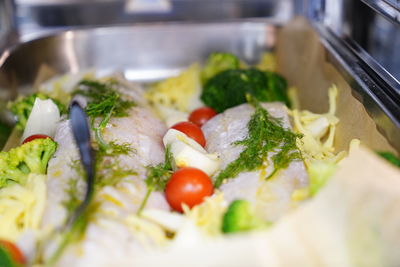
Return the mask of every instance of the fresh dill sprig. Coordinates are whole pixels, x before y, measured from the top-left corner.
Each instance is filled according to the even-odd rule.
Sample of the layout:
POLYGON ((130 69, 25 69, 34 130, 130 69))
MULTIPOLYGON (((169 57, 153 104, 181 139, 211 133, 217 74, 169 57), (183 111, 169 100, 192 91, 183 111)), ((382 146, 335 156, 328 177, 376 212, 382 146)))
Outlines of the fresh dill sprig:
POLYGON ((77 89, 73 93, 73 95, 82 95, 88 98, 88 103, 85 111, 89 118, 90 118, 92 127, 95 133, 95 138, 101 150, 114 149, 119 145, 114 144, 113 147, 103 139, 102 132, 107 125, 111 117, 123 117, 128 115, 128 110, 136 104, 132 101, 123 99, 116 88, 119 83, 115 80, 110 80, 106 82, 102 82, 94 80, 82 80, 78 85, 77 89), (101 119, 97 126, 95 126, 95 121, 96 117, 101 119))
POLYGON ((77 178, 73 178, 68 180, 67 189, 66 187, 65 192, 68 194, 69 198, 62 203, 67 210, 68 214, 72 214, 77 207, 79 206, 82 201, 78 196, 78 180, 77 178))
POLYGON ((271 158, 274 166, 274 170, 266 179, 270 178, 280 170, 286 168, 292 160, 301 160, 302 156, 296 144, 297 139, 302 137, 301 135, 293 133, 289 129, 285 129, 282 125, 281 120, 273 117, 256 100, 250 99, 250 103, 255 107, 255 111, 247 125, 248 131, 248 136, 244 139, 233 143, 233 145, 240 145, 244 147, 238 158, 232 162, 223 170, 219 173, 215 180, 214 186, 217 188, 227 179, 236 177, 240 173, 246 171, 252 171, 260 168, 270 153, 275 153, 271 158))
POLYGON ((63 205, 66 209, 69 215, 72 215, 73 213, 80 204, 82 201, 83 191, 82 193, 79 189, 79 180, 85 176, 83 169, 79 160, 73 160, 69 165, 76 173, 76 177, 71 177, 67 182, 67 186, 65 190, 66 194, 70 197, 66 200, 62 202, 63 205))
POLYGON ((168 144, 165 150, 165 159, 164 163, 159 164, 155 166, 147 166, 147 177, 145 181, 147 186, 147 191, 145 196, 137 212, 139 216, 145 207, 147 203, 149 197, 151 193, 155 190, 161 191, 164 190, 166 185, 170 178, 172 174, 173 162, 173 158, 171 150, 168 144))
POLYGON ((119 163, 119 161, 115 159, 112 160, 108 159, 98 164, 102 167, 98 166, 95 168, 100 169, 102 171, 97 174, 96 179, 95 188, 98 190, 106 186, 114 186, 118 184, 124 177, 131 175, 138 175, 136 174, 138 173, 133 170, 126 168, 122 167, 119 163))

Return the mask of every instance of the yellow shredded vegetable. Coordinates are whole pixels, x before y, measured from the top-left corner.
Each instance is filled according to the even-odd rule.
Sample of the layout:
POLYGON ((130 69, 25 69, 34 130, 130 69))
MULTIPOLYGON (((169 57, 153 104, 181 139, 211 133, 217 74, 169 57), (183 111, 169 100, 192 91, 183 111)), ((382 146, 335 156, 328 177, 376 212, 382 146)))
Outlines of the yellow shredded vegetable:
POLYGON ((38 230, 44 210, 46 199, 46 183, 45 185, 46 175, 30 174, 25 185, 16 184, 0 189, 0 239, 5 239, 13 241, 16 241, 25 230, 38 230))
POLYGON ((178 76, 169 78, 155 84, 145 92, 145 96, 149 101, 151 103, 155 105, 160 105, 168 107, 171 107, 183 112, 188 112, 202 105, 199 96, 201 92, 200 73, 200 68, 199 64, 195 63, 178 75, 178 76))
POLYGON ((262 54, 260 62, 258 63, 256 67, 261 70, 264 70, 271 71, 275 72, 277 68, 277 62, 275 54, 270 52, 266 52, 262 54))
MULTIPOLYGON (((304 160, 310 179, 310 183, 309 187, 295 190, 292 195, 292 200, 299 201, 316 194, 334 172, 337 164, 349 153, 345 150, 335 154, 334 139, 337 125, 340 121, 335 115, 336 111, 338 91, 336 86, 332 85, 329 89, 328 95, 329 97, 329 109, 327 113, 319 114, 313 113, 309 111, 299 111, 298 109, 288 110, 289 115, 293 118, 295 132, 303 134, 303 138, 298 141, 298 146, 302 153, 304 160)), ((350 150, 354 147, 359 145, 359 140, 353 139, 350 144, 350 150)), ((295 99, 295 91, 293 88, 291 96, 295 99)))
POLYGON ((296 109, 290 110, 288 112, 293 119, 295 132, 303 134, 303 138, 298 142, 298 146, 303 153, 304 160, 307 167, 315 161, 328 161, 333 163, 337 163, 347 155, 346 150, 335 154, 334 141, 336 127, 340 120, 335 116, 336 108, 336 103, 338 92, 337 88, 334 84, 329 90, 329 111, 324 114, 318 114, 307 111, 300 111, 296 109))
POLYGON ((227 208, 227 204, 225 200, 222 192, 217 192, 214 196, 206 198, 203 203, 194 207, 190 210, 187 206, 183 206, 184 211, 185 215, 207 234, 213 236, 220 235, 221 233, 222 218, 227 208))

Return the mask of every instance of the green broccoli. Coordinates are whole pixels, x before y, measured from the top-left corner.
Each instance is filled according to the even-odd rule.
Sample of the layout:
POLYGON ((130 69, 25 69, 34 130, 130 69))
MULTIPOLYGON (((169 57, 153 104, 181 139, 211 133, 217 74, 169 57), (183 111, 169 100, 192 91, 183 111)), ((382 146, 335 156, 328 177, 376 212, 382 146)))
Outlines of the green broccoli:
POLYGON ((42 93, 35 93, 27 96, 21 97, 20 97, 16 100, 13 102, 8 103, 8 107, 11 111, 16 117, 16 122, 17 120, 16 127, 22 131, 25 127, 30 114, 34 104, 37 97, 43 100, 47 99, 51 99, 57 106, 60 112, 60 114, 66 114, 67 110, 67 108, 59 101, 49 97, 46 95, 42 93))
POLYGON ((396 157, 393 153, 389 152, 377 152, 378 154, 379 155, 384 158, 388 161, 394 165, 398 167, 400 167, 400 158, 396 157))
POLYGON ((264 221, 256 216, 253 211, 251 205, 248 201, 244 200, 235 200, 229 205, 228 209, 224 215, 222 223, 222 232, 227 233, 241 232, 248 231, 256 229, 262 229, 267 227, 271 224, 264 221))
POLYGON ((238 58, 234 55, 229 53, 214 53, 210 54, 201 73, 201 79, 203 84, 204 84, 211 78, 217 74, 223 71, 230 69, 238 69, 240 64, 240 62, 238 58))
POLYGON ((15 267, 20 266, 20 265, 16 263, 11 254, 5 247, 3 248, 0 244, 0 266, 3 267, 15 267))
POLYGON ((48 161, 56 150, 58 144, 49 138, 44 139, 36 139, 13 149, 7 152, 0 152, 0 188, 4 187, 11 182, 24 183, 29 173, 42 174, 46 173, 48 161))
POLYGON ((211 78, 205 85, 201 97, 202 101, 208 106, 214 109, 218 112, 222 112, 227 109, 246 102, 246 94, 250 94, 259 101, 264 102, 280 101, 286 103, 284 104, 289 105, 289 101, 286 93, 287 85, 283 77, 275 73, 269 72, 265 72, 252 68, 251 69, 239 70, 227 70, 220 73, 211 78))

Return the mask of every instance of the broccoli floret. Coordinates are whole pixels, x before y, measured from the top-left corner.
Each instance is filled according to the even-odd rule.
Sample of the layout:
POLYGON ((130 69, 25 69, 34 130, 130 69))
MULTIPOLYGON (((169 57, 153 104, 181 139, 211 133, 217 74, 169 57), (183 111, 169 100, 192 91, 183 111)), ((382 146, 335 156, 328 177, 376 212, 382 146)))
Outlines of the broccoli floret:
POLYGON ((393 153, 389 152, 377 152, 378 154, 379 155, 384 158, 388 161, 394 165, 398 167, 400 167, 400 158, 396 157, 393 153))
POLYGON ((16 126, 18 129, 23 130, 25 127, 30 114, 32 110, 34 104, 37 97, 41 99, 41 100, 50 99, 56 104, 60 112, 60 114, 66 114, 67 110, 67 108, 60 102, 59 101, 49 97, 42 93, 35 93, 30 95, 23 97, 18 98, 17 100, 8 104, 8 107, 15 116, 17 121, 16 126))
POLYGON ((204 67, 201 73, 201 79, 203 84, 204 84, 212 77, 221 72, 225 70, 232 69, 238 69, 240 64, 240 62, 238 58, 234 55, 229 53, 213 53, 208 57, 204 67))
POLYGON ((16 267, 20 266, 19 264, 15 263, 12 257, 12 255, 8 249, 4 246, 3 247, 0 243, 0 266, 3 267, 16 267))
POLYGON ((218 112, 222 112, 227 109, 246 102, 246 94, 251 94, 256 99, 262 102, 282 101, 289 106, 289 101, 286 93, 287 89, 286 81, 278 74, 270 72, 265 72, 252 68, 253 69, 237 70, 227 70, 220 73, 211 78, 205 85, 201 97, 202 101, 208 106, 214 109, 218 112))
POLYGON ((245 200, 235 200, 229 205, 228 209, 224 215, 222 223, 222 230, 224 233, 228 233, 241 232, 248 231, 256 229, 262 229, 268 227, 270 224, 257 217, 254 213, 251 206, 249 202, 245 200))
POLYGON ((45 174, 47 169, 48 162, 55 151, 56 151, 57 145, 54 141, 49 138, 43 139, 36 139, 13 149, 7 152, 0 152, 0 189, 11 182, 21 183, 23 184, 30 173, 41 174, 45 174))

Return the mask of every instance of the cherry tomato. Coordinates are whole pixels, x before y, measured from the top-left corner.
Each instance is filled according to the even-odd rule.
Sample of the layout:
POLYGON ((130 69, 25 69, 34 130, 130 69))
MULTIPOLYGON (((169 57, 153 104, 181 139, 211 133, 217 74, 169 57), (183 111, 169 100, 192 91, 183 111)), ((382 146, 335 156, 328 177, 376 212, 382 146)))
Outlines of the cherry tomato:
POLYGON ((49 138, 53 140, 51 137, 43 134, 34 134, 36 135, 32 135, 26 138, 22 143, 23 144, 27 143, 36 139, 42 139, 49 138))
POLYGON ((206 143, 206 141, 203 133, 199 126, 195 125, 194 123, 188 122, 180 122, 170 127, 172 128, 182 132, 186 134, 186 135, 194 140, 202 146, 205 147, 206 143))
POLYGON ((167 201, 172 208, 177 211, 182 212, 182 204, 186 204, 190 208, 201 203, 205 197, 212 195, 214 190, 213 185, 209 176, 199 169, 191 167, 183 167, 185 168, 178 169, 171 177, 169 181, 166 186, 165 192, 167 201))
POLYGON ((20 250, 14 243, 4 240, 0 240, 0 247, 4 249, 4 250, 8 252, 12 259, 14 261, 20 264, 25 264, 25 258, 23 254, 20 250))
POLYGON ((206 122, 216 115, 217 115, 216 111, 213 109, 209 107, 203 107, 193 110, 189 117, 189 121, 199 126, 200 127, 206 122))

